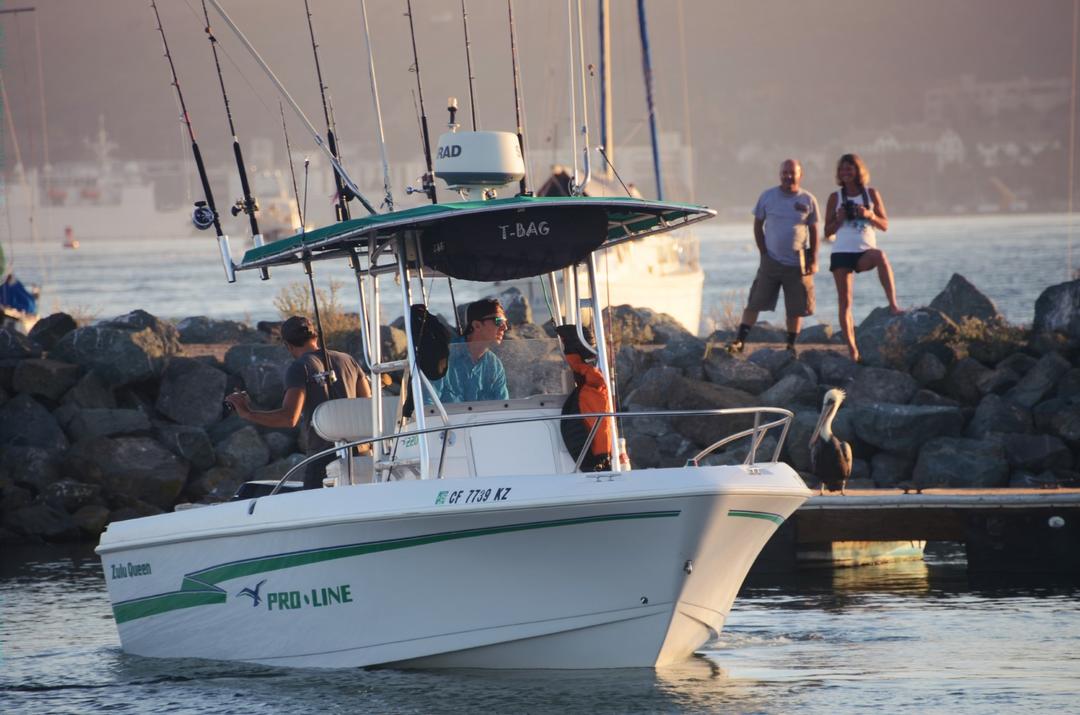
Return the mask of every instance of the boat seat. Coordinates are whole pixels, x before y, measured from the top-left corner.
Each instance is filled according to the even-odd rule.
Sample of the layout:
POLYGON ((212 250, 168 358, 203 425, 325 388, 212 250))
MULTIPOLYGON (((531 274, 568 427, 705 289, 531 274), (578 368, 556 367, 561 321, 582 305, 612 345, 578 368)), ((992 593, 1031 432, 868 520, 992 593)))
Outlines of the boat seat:
MULTIPOLYGON (((326 440, 335 444, 375 437, 372 407, 372 399, 363 397, 331 400, 323 403, 316 408, 312 416, 312 425, 319 436, 326 440)), ((398 399, 383 399, 383 421, 384 429, 395 424, 398 412, 398 399)))

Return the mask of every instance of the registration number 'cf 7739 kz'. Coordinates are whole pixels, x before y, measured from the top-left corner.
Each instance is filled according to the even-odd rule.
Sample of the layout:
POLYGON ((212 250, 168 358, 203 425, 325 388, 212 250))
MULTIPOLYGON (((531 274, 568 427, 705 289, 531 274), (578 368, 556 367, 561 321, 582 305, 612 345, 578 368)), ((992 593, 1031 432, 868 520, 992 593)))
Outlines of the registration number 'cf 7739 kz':
POLYGON ((435 501, 435 505, 450 504, 464 504, 494 502, 507 500, 511 489, 510 487, 497 488, 458 490, 446 490, 438 492, 435 501))

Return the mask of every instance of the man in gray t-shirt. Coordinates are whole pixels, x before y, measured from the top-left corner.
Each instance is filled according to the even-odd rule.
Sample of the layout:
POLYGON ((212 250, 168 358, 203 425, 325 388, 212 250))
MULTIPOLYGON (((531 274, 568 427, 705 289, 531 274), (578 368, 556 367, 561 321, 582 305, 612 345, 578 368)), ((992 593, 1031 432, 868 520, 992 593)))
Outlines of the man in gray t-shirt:
MULTIPOLYGON (((307 446, 308 456, 332 446, 318 436, 311 424, 311 418, 317 406, 330 399, 371 397, 370 383, 354 359, 348 354, 328 349, 326 354, 337 379, 334 384, 328 383, 317 333, 310 320, 302 316, 292 316, 283 323, 281 329, 282 342, 294 360, 286 370, 284 399, 281 408, 266 411, 252 410, 247 393, 234 393, 226 397, 226 401, 233 407, 241 418, 258 425, 270 428, 292 428, 298 425, 303 417, 306 424, 307 446)), ((332 454, 307 464, 304 481, 304 489, 321 488, 326 466, 336 457, 332 454)))
POLYGON ((754 209, 754 236, 760 255, 759 267, 735 339, 727 345, 729 352, 742 352, 746 339, 760 312, 775 310, 781 288, 784 292, 787 332, 787 349, 796 355, 795 342, 801 327, 801 318, 814 313, 814 288, 813 277, 818 268, 817 261, 819 207, 815 197, 800 187, 802 169, 798 160, 788 159, 780 166, 780 184, 763 192, 754 209))

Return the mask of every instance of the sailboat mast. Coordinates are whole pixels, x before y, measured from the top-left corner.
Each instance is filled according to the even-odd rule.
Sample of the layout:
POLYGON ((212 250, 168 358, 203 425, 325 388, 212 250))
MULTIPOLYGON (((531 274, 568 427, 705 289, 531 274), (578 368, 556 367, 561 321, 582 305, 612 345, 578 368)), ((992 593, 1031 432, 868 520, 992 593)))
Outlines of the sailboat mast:
POLYGON ((651 53, 648 36, 645 0, 637 0, 637 4, 642 53, 643 70, 649 119, 657 199, 663 201, 664 195, 659 148, 657 117, 654 95, 651 53))

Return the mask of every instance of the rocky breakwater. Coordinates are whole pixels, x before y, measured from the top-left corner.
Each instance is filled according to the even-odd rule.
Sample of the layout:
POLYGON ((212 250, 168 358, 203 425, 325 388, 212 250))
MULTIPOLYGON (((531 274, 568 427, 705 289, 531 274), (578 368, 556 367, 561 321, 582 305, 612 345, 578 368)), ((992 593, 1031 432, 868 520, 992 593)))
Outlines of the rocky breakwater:
MULTIPOLYGON (((784 407, 796 415, 780 455, 816 487, 810 470, 808 440, 826 390, 840 386, 849 394, 833 428, 854 447, 855 468, 850 487, 938 486, 961 487, 1050 486, 1080 482, 1080 281, 1049 287, 1038 300, 1032 326, 1006 324, 986 296, 957 274, 931 304, 895 317, 876 309, 857 329, 864 364, 853 364, 826 324, 804 328, 797 358, 783 349, 783 328, 755 326, 745 355, 731 356, 722 347, 732 335, 721 331, 704 340, 690 334, 668 316, 622 305, 607 311, 622 409, 706 409, 763 406, 784 407)), ((251 326, 193 316, 172 325, 140 310, 81 328, 65 313, 41 320, 28 337, 0 330, 0 543, 94 539, 108 522, 172 510, 177 503, 224 501, 247 479, 279 479, 305 452, 300 431, 259 429, 222 410, 224 394, 245 388, 260 408, 277 408, 284 393, 283 374, 290 357, 274 336, 275 324, 251 326)), ((647 417, 622 422, 632 462, 641 467, 681 464, 717 439, 752 424, 744 417, 647 417)), ((553 340, 551 355, 519 354, 519 338, 553 337, 552 327, 532 324, 527 304, 512 315, 515 327, 500 350, 516 394, 563 390, 560 354, 553 340)), ((381 327, 383 354, 392 358, 404 353, 404 331, 394 325, 381 327)), ((706 463, 740 463, 749 449, 745 440, 707 458, 706 463)), ((764 459, 773 452, 778 433, 759 446, 764 459)), ((355 337, 341 336, 340 347, 356 349, 355 337)))
MULTIPOLYGON (((884 308, 875 309, 856 330, 863 363, 853 363, 826 324, 803 329, 797 358, 783 349, 784 330, 759 323, 750 334, 747 353, 733 357, 722 348, 733 334, 721 330, 706 340, 696 338, 662 316, 623 306, 613 310, 614 334, 622 340, 615 364, 624 408, 730 408, 760 405, 782 407, 796 413, 780 457, 798 470, 812 487, 819 483, 810 470, 808 440, 819 415, 825 390, 840 386, 849 395, 834 424, 835 433, 852 445, 855 459, 851 487, 1049 487, 1080 483, 1080 280, 1050 287, 1037 300, 1035 320, 1031 326, 1009 325, 989 299, 961 275, 955 275, 931 304, 894 317, 884 308)), ((682 463, 732 429, 751 426, 748 420, 732 418, 629 419, 624 426, 632 459, 641 466, 682 463)), ((739 463, 746 456, 746 444, 707 457, 705 463, 739 463)), ((761 446, 761 454, 770 455, 777 444, 771 436, 761 446)))
POLYGON ((172 510, 178 502, 226 500, 243 480, 254 478, 278 478, 301 458, 297 432, 259 430, 222 409, 225 392, 242 387, 263 407, 279 406, 283 392, 282 373, 289 356, 282 346, 270 342, 270 335, 236 322, 191 318, 173 325, 140 310, 82 328, 67 314, 54 314, 39 322, 28 336, 0 330, 0 542, 94 539, 108 522, 172 510))

